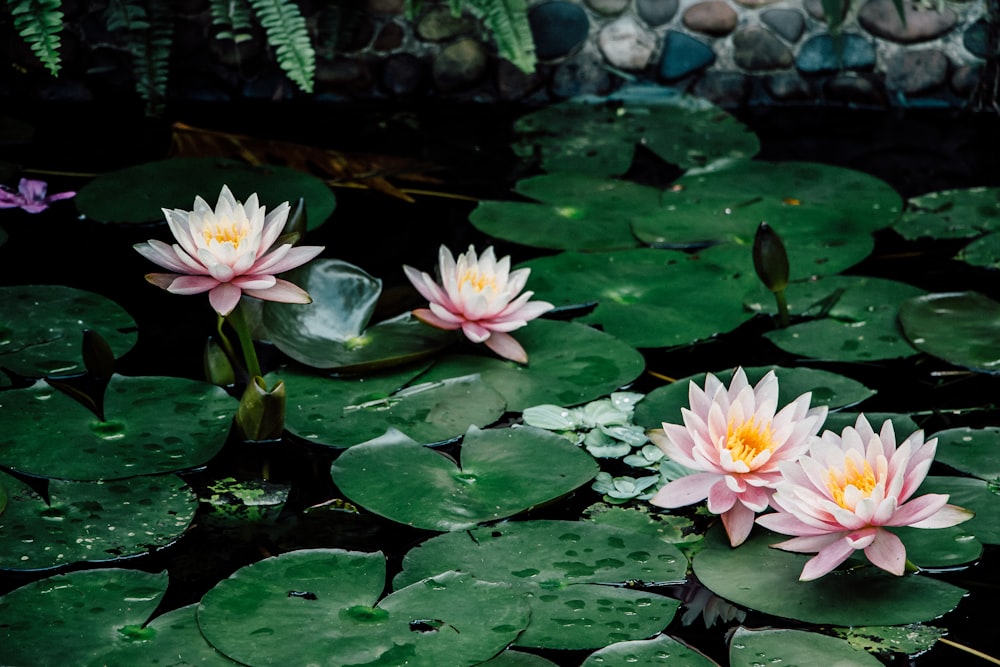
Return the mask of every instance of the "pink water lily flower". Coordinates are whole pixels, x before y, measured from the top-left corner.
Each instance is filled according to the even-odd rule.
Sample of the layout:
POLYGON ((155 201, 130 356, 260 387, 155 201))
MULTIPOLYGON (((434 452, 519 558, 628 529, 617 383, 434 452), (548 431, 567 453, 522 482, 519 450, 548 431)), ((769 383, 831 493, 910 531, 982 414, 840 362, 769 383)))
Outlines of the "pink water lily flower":
POLYGON ((520 363, 527 363, 527 355, 524 349, 509 333, 519 328, 553 308, 552 304, 542 301, 530 301, 533 291, 522 292, 531 270, 526 268, 510 271, 510 256, 497 260, 491 245, 479 257, 471 244, 469 250, 455 258, 444 245, 439 250, 440 285, 432 277, 409 266, 403 267, 407 277, 421 295, 429 301, 429 308, 414 309, 413 315, 427 324, 444 330, 456 330, 460 328, 468 339, 475 343, 483 343, 499 356, 520 363))
POLYGON ((862 549, 871 563, 895 575, 903 575, 906 559, 905 546, 887 527, 941 528, 955 525, 972 517, 968 510, 948 504, 947 494, 927 494, 910 499, 925 478, 935 454, 937 441, 933 438, 925 442, 922 430, 913 433, 898 446, 891 421, 886 420, 877 434, 862 414, 854 426, 845 428, 841 435, 828 431, 813 440, 809 454, 794 462, 782 463, 782 477, 771 503, 778 511, 758 518, 757 522, 768 529, 797 537, 771 546, 788 551, 817 554, 804 565, 800 580, 813 580, 829 572, 846 560, 855 550, 862 549))
POLYGON ((29 213, 38 213, 47 209, 52 202, 74 197, 76 193, 71 191, 47 195, 47 183, 43 181, 23 178, 19 182, 18 191, 14 192, 8 187, 0 185, 0 208, 14 208, 19 207, 29 213))
POLYGON ((663 436, 650 438, 672 460, 696 472, 670 482, 651 499, 652 504, 667 508, 675 508, 706 500, 709 512, 720 515, 732 546, 738 546, 747 538, 753 526, 755 514, 767 509, 774 488, 781 478, 779 463, 794 461, 808 450, 810 438, 819 432, 828 409, 824 406, 810 408, 811 394, 806 392, 778 411, 778 379, 771 370, 754 386, 750 385, 742 368, 736 368, 728 388, 712 373, 707 374, 704 390, 692 382, 689 386, 689 408, 682 409, 683 425, 663 423, 663 436))
POLYGON ((195 198, 193 211, 162 209, 177 243, 170 245, 155 239, 133 246, 141 255, 173 273, 152 273, 145 276, 149 282, 175 294, 194 294, 209 292, 210 305, 222 316, 230 315, 243 294, 260 299, 288 303, 310 303, 310 296, 299 287, 274 275, 304 264, 322 252, 322 246, 294 246, 288 242, 272 248, 282 232, 289 212, 289 204, 285 202, 266 215, 255 193, 243 204, 236 200, 228 187, 223 186, 214 211, 201 196, 195 198))

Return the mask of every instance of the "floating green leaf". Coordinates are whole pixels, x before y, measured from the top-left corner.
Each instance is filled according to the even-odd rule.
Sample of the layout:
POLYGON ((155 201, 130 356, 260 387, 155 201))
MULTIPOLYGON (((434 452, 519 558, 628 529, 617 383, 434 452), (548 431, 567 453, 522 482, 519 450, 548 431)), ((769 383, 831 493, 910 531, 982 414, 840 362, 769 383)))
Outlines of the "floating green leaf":
POLYGON ((684 580, 687 562, 678 549, 653 535, 587 522, 555 521, 524 521, 447 533, 423 542, 404 557, 403 570, 393 581, 395 590, 450 567, 487 580, 508 582, 527 597, 532 609, 530 626, 516 639, 519 646, 575 649, 600 647, 619 641, 645 638, 667 627, 680 602, 638 589, 612 586, 631 581, 663 583, 684 580))
POLYGON ((335 210, 335 198, 329 187, 319 178, 291 168, 273 165, 254 166, 242 161, 219 158, 185 157, 151 162, 100 175, 81 188, 75 199, 77 207, 88 218, 107 223, 130 223, 147 224, 164 220, 161 208, 191 210, 196 196, 201 196, 213 209, 223 185, 228 185, 238 201, 244 202, 254 193, 258 194, 260 202, 269 211, 286 201, 293 205, 300 198, 305 198, 307 206, 309 230, 320 226, 335 210))
POLYGON ((923 237, 929 237, 937 239, 974 237, 984 232, 1000 230, 1000 188, 975 187, 977 188, 949 190, 930 193, 909 199, 905 211, 893 228, 905 238, 911 240, 923 237))
POLYGON ((968 536, 973 536, 981 543, 995 545, 1000 544, 1000 494, 995 480, 990 482, 972 478, 943 476, 929 476, 924 481, 916 495, 928 493, 941 493, 949 495, 949 503, 970 510, 976 514, 973 518, 958 525, 968 540, 968 536))
POLYGON ((347 498, 370 511, 398 522, 430 530, 447 531, 469 528, 479 523, 504 518, 564 495, 592 479, 599 467, 586 452, 558 435, 530 427, 483 430, 471 427, 462 442, 460 464, 443 454, 404 437, 398 433, 352 447, 337 458, 332 467, 333 480, 347 498))
POLYGON ((771 664, 806 665, 813 664, 836 665, 840 667, 881 667, 882 663, 870 654, 852 646, 845 640, 813 632, 799 630, 779 629, 750 630, 739 626, 731 638, 729 655, 731 667, 754 667, 771 664))
MULTIPOLYGON (((898 442, 921 428, 909 415, 904 414, 875 412, 863 412, 864 416, 877 431, 886 420, 891 420, 898 442)), ((838 434, 842 433, 845 427, 854 427, 860 412, 839 411, 829 412, 823 425, 821 431, 829 430, 838 434)))
POLYGON ((207 487, 206 491, 200 499, 209 509, 199 519, 199 524, 215 528, 244 530, 257 524, 272 522, 277 519, 288 498, 291 486, 260 479, 241 480, 229 477, 212 482, 207 487))
POLYGON ((931 649, 937 641, 947 633, 945 629, 927 625, 912 624, 903 626, 889 626, 838 628, 834 631, 855 648, 878 654, 898 653, 914 656, 931 649))
POLYGON ((612 644, 593 653, 582 663, 581 667, 648 667, 667 664, 676 667, 717 667, 717 663, 691 647, 667 635, 659 634, 651 639, 628 641, 612 644))
POLYGON ((968 244, 959 252, 957 259, 970 265, 990 269, 1000 269, 1000 233, 995 232, 985 235, 968 244))
POLYGON ((222 449, 228 435, 237 402, 222 389, 207 383, 172 377, 126 377, 115 375, 110 381, 104 396, 105 422, 68 396, 40 381, 31 387, 4 392, 0 401, 0 415, 5 427, 0 433, 0 464, 31 475, 76 480, 104 480, 176 471, 203 465, 222 449))
POLYGON ((207 641, 229 657, 246 664, 288 664, 291 649, 296 664, 329 664, 332 655, 338 664, 405 664, 422 667, 473 665, 491 658, 509 644, 528 623, 528 605, 508 585, 479 581, 468 573, 444 572, 421 580, 380 600, 385 579, 385 559, 381 553, 364 553, 332 549, 310 549, 286 553, 244 567, 206 593, 198 609, 198 622, 207 641))
POLYGON ((167 587, 168 579, 166 572, 155 574, 133 570, 113 568, 81 571, 50 577, 21 587, 0 598, 0 644, 3 648, 3 663, 11 665, 87 665, 95 658, 117 647, 133 641, 131 630, 140 629, 157 607, 167 587))
POLYGON ((932 435, 938 440, 935 460, 962 472, 989 481, 1000 479, 1000 427, 986 427, 977 429, 966 427, 960 427, 937 432, 932 435))
POLYGON ((197 505, 195 493, 176 475, 157 475, 102 482, 86 482, 50 480, 47 490, 48 502, 15 478, 3 474, 3 481, 11 495, 9 504, 0 517, 0 569, 17 570, 38 570, 76 562, 105 562, 148 553, 173 542, 187 529, 193 519, 197 505))
POLYGON ((809 555, 792 553, 769 547, 788 538, 756 528, 748 540, 736 549, 732 548, 722 529, 717 526, 708 532, 693 560, 694 571, 701 583, 718 595, 740 605, 777 616, 811 623, 848 626, 857 625, 897 625, 934 619, 955 608, 965 594, 965 590, 924 575, 909 575, 897 577, 872 566, 836 570, 814 581, 800 582, 798 578, 809 555))
POLYGON ((507 649, 492 659, 486 662, 481 664, 481 667, 557 667, 556 664, 540 656, 530 653, 509 649, 507 649))
POLYGON ((899 318, 904 333, 912 345, 921 351, 944 360, 954 365, 985 373, 998 373, 1000 365, 1000 304, 977 292, 955 292, 951 293, 934 293, 909 299, 900 305, 899 318))
POLYGON ((519 412, 531 406, 549 403, 570 406, 581 404, 602 397, 634 380, 643 371, 644 359, 638 351, 614 337, 590 327, 575 323, 540 319, 515 332, 515 336, 525 348, 529 356, 529 364, 522 365, 492 357, 452 354, 443 356, 421 379, 436 382, 477 372, 484 381, 498 390, 506 401, 508 411, 519 412))
POLYGON ((907 559, 918 567, 930 570, 955 567, 971 563, 979 559, 983 551, 982 543, 970 535, 965 523, 956 526, 933 529, 925 529, 905 527, 891 529, 902 539, 906 549, 907 559))
POLYGON ((59 285, 20 285, 0 287, 0 310, 4 315, 0 328, 0 366, 26 377, 33 378, 81 373, 85 370, 81 351, 85 329, 96 331, 107 341, 116 356, 121 356, 136 343, 136 324, 129 314, 113 301, 95 293, 59 285))

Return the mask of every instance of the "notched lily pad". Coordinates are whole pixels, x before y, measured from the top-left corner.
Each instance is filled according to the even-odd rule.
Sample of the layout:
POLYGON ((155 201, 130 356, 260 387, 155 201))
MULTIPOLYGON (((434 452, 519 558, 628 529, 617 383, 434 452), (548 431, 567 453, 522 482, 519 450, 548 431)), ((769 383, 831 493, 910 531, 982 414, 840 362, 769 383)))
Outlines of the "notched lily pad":
POLYGON ((990 481, 1000 479, 1000 427, 971 428, 967 427, 960 427, 936 432, 932 435, 938 440, 935 460, 962 472, 986 481, 990 481))
POLYGON ((660 634, 650 639, 628 641, 616 643, 594 652, 582 663, 581 667, 648 667, 667 664, 676 667, 719 667, 717 663, 698 651, 678 640, 666 635, 660 634))
POLYGON ((731 637, 729 655, 731 667, 755 667, 759 665, 776 664, 801 665, 816 664, 836 665, 840 667, 879 667, 883 664, 870 654, 853 646, 843 639, 808 631, 784 629, 771 629, 751 630, 740 626, 731 637))
POLYGON ((977 239, 965 246, 957 255, 957 259, 970 265, 995 270, 1000 269, 1000 233, 993 232, 977 239))
POLYGON ((934 293, 909 299, 900 305, 899 318, 904 333, 912 345, 919 350, 955 365, 979 372, 994 374, 1000 373, 1000 304, 979 293, 971 292, 934 293))
POLYGON ((332 467, 333 480, 347 498, 370 511, 398 522, 430 530, 447 531, 469 528, 479 523, 504 518, 565 495, 593 478, 599 469, 592 457, 562 437, 543 430, 529 427, 483 430, 472 427, 462 441, 460 463, 397 433, 352 447, 337 458, 332 467))
POLYGON ((893 228, 906 239, 912 240, 924 237, 940 239, 955 238, 970 238, 983 233, 1000 230, 1000 188, 977 187, 933 192, 908 199, 905 212, 893 228))

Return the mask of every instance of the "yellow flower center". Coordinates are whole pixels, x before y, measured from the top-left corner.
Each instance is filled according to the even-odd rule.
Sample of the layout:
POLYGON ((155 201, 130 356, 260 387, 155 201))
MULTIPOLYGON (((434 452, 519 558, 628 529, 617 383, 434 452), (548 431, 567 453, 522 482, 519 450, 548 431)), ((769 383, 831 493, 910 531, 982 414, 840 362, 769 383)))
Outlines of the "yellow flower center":
POLYGON ((741 460, 749 466, 752 460, 763 451, 773 450, 775 444, 772 439, 771 427, 770 422, 759 424, 752 418, 737 425, 731 421, 728 425, 726 446, 734 461, 741 460))
POLYGON ((459 278, 458 287, 461 291, 463 285, 467 283, 471 285, 474 291, 481 292, 488 287, 496 291, 497 287, 494 276, 491 274, 484 275, 479 273, 476 269, 469 269, 459 278))
POLYGON ((246 225, 240 225, 235 221, 227 218, 225 219, 215 219, 214 224, 206 225, 203 232, 206 243, 209 243, 214 240, 219 243, 231 243, 234 247, 238 249, 241 241, 245 239, 248 233, 248 229, 246 225))
POLYGON ((835 502, 842 507, 853 511, 854 507, 845 502, 845 492, 848 486, 853 486, 860 492, 863 498, 868 498, 876 487, 877 481, 875 474, 868 462, 864 461, 863 467, 859 470, 852 459, 846 459, 845 469, 841 471, 831 468, 827 474, 827 486, 835 502))

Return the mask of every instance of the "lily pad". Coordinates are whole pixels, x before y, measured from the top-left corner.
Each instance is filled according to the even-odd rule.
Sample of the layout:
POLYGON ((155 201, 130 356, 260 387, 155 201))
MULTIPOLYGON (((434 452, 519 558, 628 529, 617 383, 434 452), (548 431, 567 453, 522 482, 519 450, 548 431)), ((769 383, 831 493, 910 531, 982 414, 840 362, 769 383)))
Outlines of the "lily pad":
MULTIPOLYGON (((919 425, 909 415, 894 413, 872 412, 864 412, 865 417, 877 430, 887 420, 891 421, 897 437, 910 434, 920 429, 919 425)), ((822 431, 828 430, 839 434, 843 433, 844 428, 849 426, 853 427, 856 423, 859 413, 839 410, 835 412, 829 412, 821 430, 822 431)))
POLYGON ((206 593, 198 609, 198 622, 207 641, 230 658, 249 665, 279 664, 290 665, 406 664, 421 667, 473 665, 491 658, 509 644, 528 623, 528 606, 508 585, 479 581, 467 573, 445 572, 421 580, 380 600, 385 579, 385 559, 381 553, 364 553, 332 549, 310 549, 286 553, 244 567, 206 593))
POLYGON ((929 476, 924 480, 916 495, 927 493, 943 493, 949 495, 949 503, 975 512, 974 518, 957 525, 967 536, 973 536, 983 544, 1000 545, 1000 494, 997 490, 996 481, 988 482, 974 478, 943 476, 929 476))
POLYGON ((0 644, 3 648, 3 663, 10 665, 86 665, 98 656, 133 640, 133 631, 147 621, 158 605, 167 587, 168 577, 166 571, 156 574, 132 570, 112 569, 86 570, 50 577, 21 587, 0 598, 0 644))
MULTIPOLYGON (((804 393, 812 392, 811 406, 825 405, 832 410, 856 404, 874 395, 875 391, 852 379, 832 372, 804 367, 789 368, 774 366, 744 368, 749 382, 755 385, 769 370, 774 370, 778 381, 779 388, 778 405, 782 406, 791 402, 804 393)), ((663 422, 682 423, 681 409, 689 407, 689 384, 693 382, 703 388, 706 373, 699 373, 655 389, 636 405, 634 422, 647 428, 660 428, 663 422)), ((727 369, 712 373, 728 386, 735 369, 727 369)))
POLYGON ((915 656, 930 650, 940 638, 947 634, 947 629, 919 624, 911 624, 904 626, 889 626, 838 628, 834 631, 855 648, 882 655, 896 653, 915 656))
POLYGON ((920 568, 930 570, 952 568, 972 563, 980 558, 983 552, 983 544, 970 533, 963 523, 956 526, 934 529, 925 529, 905 527, 892 529, 904 543, 908 560, 920 568))
POLYGON ((663 629, 671 620, 680 602, 639 589, 620 586, 628 581, 668 583, 684 580, 687 561, 678 549, 653 535, 587 522, 555 521, 524 521, 449 533, 429 539, 405 555, 402 570, 392 582, 395 589, 407 586, 435 572, 455 568, 486 580, 507 582, 527 598, 532 608, 531 623, 517 639, 518 646, 571 649, 596 648, 620 641, 645 638, 663 629))
POLYGON ((956 292, 952 293, 935 293, 909 299, 900 305, 899 318, 904 333, 912 345, 921 351, 958 366, 985 373, 995 374, 1000 372, 1000 304, 977 292, 956 292))
POLYGON ((985 235, 968 244, 959 252, 957 259, 970 265, 995 270, 1000 268, 1000 233, 995 232, 985 235))
MULTIPOLYGON (((725 264, 715 263, 707 252, 704 257, 673 251, 643 248, 616 252, 586 253, 567 252, 526 262, 524 266, 532 268, 532 286, 538 298, 563 306, 597 303, 597 307, 578 321, 585 323, 599 325, 608 333, 635 347, 666 347, 686 344, 732 330, 750 318, 743 305, 743 296, 754 278, 752 272, 740 272, 725 264)), ((751 263, 750 249, 745 248, 745 258, 748 269, 751 263)))
POLYGON ((492 659, 486 662, 481 664, 481 667, 557 667, 556 663, 535 654, 509 649, 507 649, 492 659))
POLYGON ((707 169, 729 160, 753 157, 759 150, 759 140, 747 127, 718 107, 705 100, 686 95, 662 95, 656 98, 631 95, 626 91, 617 99, 584 97, 549 106, 521 117, 514 125, 516 140, 513 146, 514 152, 525 158, 539 156, 543 170, 551 172, 577 172, 606 176, 620 175, 626 172, 631 164, 637 145, 641 145, 666 161, 685 169, 696 167, 707 169))
POLYGON ((1000 230, 1000 188, 975 187, 977 188, 948 190, 925 194, 909 199, 902 217, 892 228, 908 240, 926 237, 938 239, 957 238, 970 238, 987 232, 1000 230))
POLYGON ((771 629, 751 630, 739 626, 731 638, 729 656, 731 667, 756 667, 763 664, 809 665, 814 664, 836 665, 840 667, 881 667, 882 663, 870 654, 852 646, 845 640, 813 632, 785 629, 771 629))
POLYGON ((393 427, 421 444, 434 444, 458 438, 472 425, 484 427, 496 421, 505 411, 505 398, 490 384, 474 374, 433 380, 417 377, 424 367, 407 367, 401 370, 359 377, 339 378, 310 374, 290 367, 268 376, 269 384, 278 379, 285 381, 288 391, 286 430, 301 438, 333 447, 348 447, 377 438, 393 427))
POLYGON ((221 450, 227 438, 237 402, 222 389, 207 383, 172 377, 127 377, 115 375, 110 381, 104 396, 104 421, 71 398, 41 381, 28 388, 5 391, 0 398, 0 415, 5 427, 0 433, 0 464, 30 475, 75 480, 104 480, 177 471, 203 465, 221 450))
POLYGON ((0 515, 0 570, 39 570, 77 562, 108 562, 152 552, 175 541, 191 524, 198 505, 194 492, 176 475, 148 476, 102 482, 86 482, 50 480, 47 491, 48 502, 21 482, 10 476, 1 475, 11 497, 5 511, 0 515))
POLYGON ((722 529, 718 525, 708 532, 693 560, 694 571, 700 582, 719 596, 743 606, 777 616, 811 623, 848 626, 855 625, 897 625, 934 619, 955 608, 966 593, 963 589, 924 575, 895 576, 871 566, 836 570, 814 581, 800 582, 798 578, 809 555, 793 553, 769 547, 788 538, 757 528, 739 548, 732 548, 722 529))
POLYGON ((506 401, 507 411, 520 412, 529 407, 549 403, 571 406, 597 399, 619 389, 640 375, 645 365, 642 355, 636 350, 614 337, 590 327, 571 322, 538 319, 513 334, 529 353, 529 364, 522 365, 492 357, 452 353, 444 356, 420 379, 435 382, 476 373, 487 383, 497 389, 506 401))
POLYGON ((79 211, 89 218, 106 223, 146 224, 165 222, 161 208, 191 210, 195 197, 200 196, 214 206, 223 185, 228 185, 237 200, 245 202, 251 194, 257 193, 261 204, 269 211, 286 201, 294 206, 299 198, 305 198, 308 230, 317 228, 334 212, 336 198, 322 179, 291 168, 273 165, 257 166, 233 159, 198 157, 185 157, 149 162, 100 175, 81 188, 74 200, 79 211))
POLYGON ((113 301, 95 293, 59 285, 21 285, 0 287, 0 312, 4 312, 4 319, 0 326, 0 366, 24 377, 33 378, 70 375, 85 372, 81 349, 84 329, 96 331, 105 339, 116 357, 120 357, 135 345, 137 335, 135 322, 128 313, 113 301))
POLYGON ((963 473, 988 481, 1000 479, 1000 427, 988 427, 977 429, 966 427, 960 427, 937 432, 932 435, 938 440, 935 460, 963 473))
POLYGON ((594 652, 582 663, 581 667, 648 667, 667 664, 677 667, 718 667, 718 664, 693 648, 667 635, 660 634, 650 639, 628 641, 616 643, 594 652))
POLYGON ((314 301, 307 305, 264 302, 262 306, 262 320, 270 341, 289 357, 311 367, 344 373, 368 372, 413 361, 442 349, 454 340, 452 333, 429 327, 407 314, 369 326, 369 322, 382 291, 381 281, 353 264, 334 259, 320 259, 288 274, 287 278, 307 291, 314 301))
POLYGON ((462 530, 483 522, 505 518, 565 495, 593 478, 599 469, 592 457, 562 437, 543 430, 529 427, 483 430, 471 427, 462 441, 460 463, 397 433, 352 447, 337 458, 332 467, 333 480, 347 498, 370 511, 398 522, 424 529, 441 531, 462 530))

